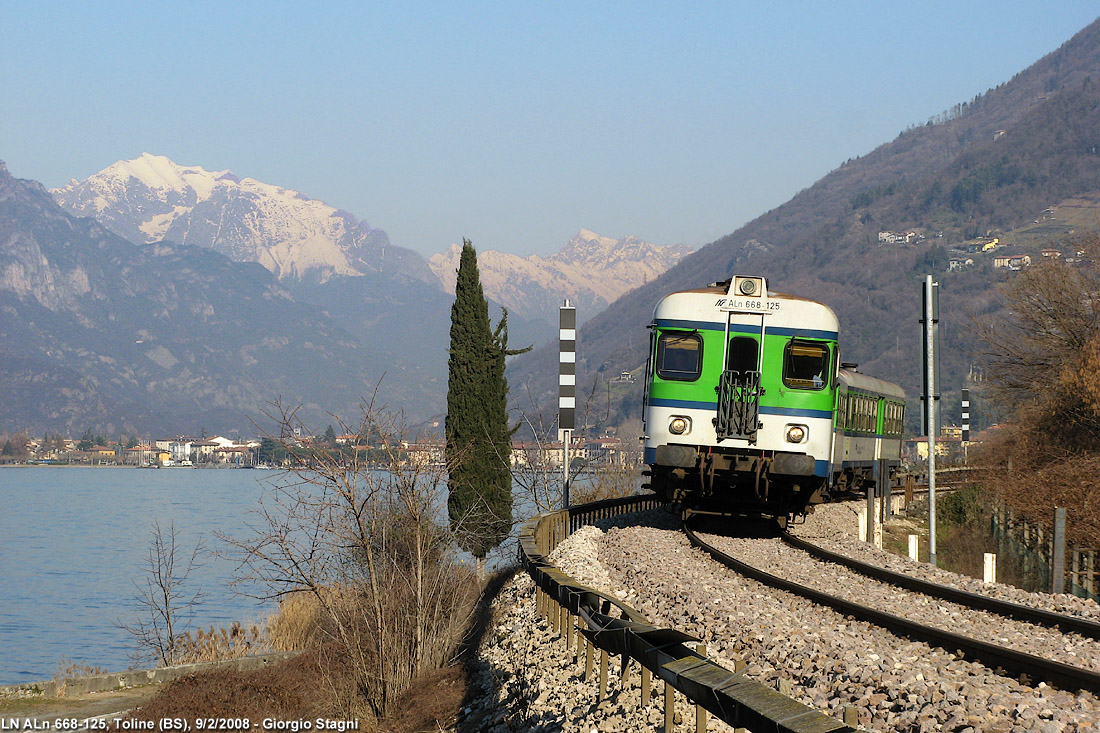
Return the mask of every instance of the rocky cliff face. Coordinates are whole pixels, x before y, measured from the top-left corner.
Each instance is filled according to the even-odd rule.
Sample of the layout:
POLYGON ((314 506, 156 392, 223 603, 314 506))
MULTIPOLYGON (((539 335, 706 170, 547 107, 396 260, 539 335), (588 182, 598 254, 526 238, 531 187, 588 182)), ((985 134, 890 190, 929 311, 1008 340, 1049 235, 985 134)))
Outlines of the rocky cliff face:
MULTIPOLYGON (((482 285, 488 298, 508 308, 510 312, 529 319, 548 319, 556 322, 556 310, 567 297, 578 307, 578 315, 583 321, 601 311, 625 293, 659 276, 692 250, 685 245, 657 246, 633 236, 615 240, 583 229, 557 253, 545 258, 533 255, 526 257, 493 251, 479 251, 478 259, 482 285)), ((446 252, 429 258, 429 265, 447 291, 453 293, 461 247, 454 245, 446 252)))
POLYGON ((412 251, 390 245, 386 233, 347 213, 293 190, 247 178, 241 179, 229 171, 209 171, 197 166, 181 166, 165 157, 145 153, 137 159, 117 162, 90 177, 50 191, 63 209, 77 216, 89 216, 122 237, 138 244, 165 240, 209 248, 239 262, 258 262, 280 278, 326 280, 335 275, 400 274, 428 283, 433 279, 421 257, 412 251))
POLYGON ((420 372, 381 348, 367 348, 314 308, 297 303, 272 275, 258 264, 236 263, 207 248, 161 243, 141 246, 130 243, 89 219, 77 219, 62 211, 40 184, 12 178, 0 163, 0 391, 4 396, 3 421, 20 429, 82 431, 91 426, 106 432, 159 430, 249 430, 273 399, 303 406, 302 418, 331 421, 328 411, 356 419, 359 400, 385 372, 390 404, 408 404, 411 410, 440 398, 424 398, 420 372))

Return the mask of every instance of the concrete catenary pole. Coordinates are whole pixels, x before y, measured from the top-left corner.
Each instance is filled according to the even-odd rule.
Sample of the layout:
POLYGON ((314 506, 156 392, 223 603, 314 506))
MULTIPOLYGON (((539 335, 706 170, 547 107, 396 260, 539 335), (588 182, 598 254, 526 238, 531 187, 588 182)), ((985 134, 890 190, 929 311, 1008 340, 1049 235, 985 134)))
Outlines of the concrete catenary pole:
POLYGON ((934 283, 931 275, 927 275, 922 291, 923 311, 922 317, 923 329, 924 363, 923 367, 925 391, 923 396, 924 406, 925 428, 927 432, 928 458, 927 462, 929 497, 929 563, 935 567, 937 563, 936 551, 935 450, 937 423, 936 415, 937 397, 937 368, 936 339, 938 328, 938 283, 934 283))

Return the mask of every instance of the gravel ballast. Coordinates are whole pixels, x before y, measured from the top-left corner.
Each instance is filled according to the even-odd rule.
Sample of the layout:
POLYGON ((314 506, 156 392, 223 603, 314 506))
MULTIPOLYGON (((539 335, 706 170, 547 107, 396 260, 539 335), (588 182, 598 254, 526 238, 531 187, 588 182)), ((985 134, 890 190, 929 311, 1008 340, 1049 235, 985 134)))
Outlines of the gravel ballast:
MULTIPOLYGON (((578 581, 614 595, 643 612, 654 625, 672 627, 703 638, 710 658, 733 669, 733 659, 745 660, 748 676, 775 688, 781 679, 791 683, 791 697, 840 719, 843 706, 856 705, 863 729, 889 731, 1100 731, 1100 701, 1093 695, 1027 685, 997 675, 985 667, 901 637, 734 574, 691 546, 679 530, 677 517, 654 509, 581 529, 559 546, 552 560, 578 581)), ((535 615, 534 588, 529 578, 522 574, 507 584, 496 601, 496 617, 481 648, 481 670, 475 680, 483 694, 465 709, 466 724, 478 723, 483 730, 621 731, 655 728, 662 718, 658 682, 649 708, 639 709, 638 667, 634 665, 624 690, 618 678, 618 660, 612 660, 608 699, 598 700, 598 683, 582 681, 583 652, 577 660, 535 615)), ((841 506, 822 507, 797 533, 822 546, 903 572, 929 574, 936 582, 997 595, 1013 601, 1097 619, 1096 604, 988 586, 878 551, 845 535, 854 531, 851 508, 841 506)), ((1066 635, 1061 653, 1094 662, 1095 649, 1077 646, 1079 640, 1066 635)), ((946 611, 957 634, 969 612, 946 611)), ((878 583, 861 578, 825 582, 847 587, 878 583)), ((677 715, 693 723, 694 709, 681 700, 677 715)), ((779 563, 796 551, 767 549, 779 563)), ((897 593, 897 604, 912 607, 912 595, 897 593)), ((1031 631, 1009 630, 1026 644, 1031 631)), ((711 720, 708 730, 725 730, 729 727, 711 720)), ((880 593, 880 600, 889 604, 892 593, 880 593)))

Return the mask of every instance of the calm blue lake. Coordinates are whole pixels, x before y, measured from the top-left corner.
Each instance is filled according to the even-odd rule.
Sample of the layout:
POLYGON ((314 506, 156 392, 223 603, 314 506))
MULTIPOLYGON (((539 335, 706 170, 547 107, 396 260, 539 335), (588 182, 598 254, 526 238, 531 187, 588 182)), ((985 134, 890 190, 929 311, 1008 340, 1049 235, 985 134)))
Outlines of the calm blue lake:
MULTIPOLYGON (((153 523, 158 520, 164 531, 173 520, 187 557, 201 538, 212 551, 220 548, 215 531, 239 536, 272 473, 258 470, 224 470, 37 467, 0 468, 0 685, 52 678, 63 658, 117 672, 132 666, 133 638, 115 624, 137 618, 133 580, 142 580, 153 523)), ((236 621, 249 622, 266 617, 274 607, 237 594, 227 586, 236 566, 231 560, 210 556, 203 557, 203 566, 195 570, 187 585, 194 590, 201 585, 206 597, 195 618, 195 625, 222 627, 236 621)))

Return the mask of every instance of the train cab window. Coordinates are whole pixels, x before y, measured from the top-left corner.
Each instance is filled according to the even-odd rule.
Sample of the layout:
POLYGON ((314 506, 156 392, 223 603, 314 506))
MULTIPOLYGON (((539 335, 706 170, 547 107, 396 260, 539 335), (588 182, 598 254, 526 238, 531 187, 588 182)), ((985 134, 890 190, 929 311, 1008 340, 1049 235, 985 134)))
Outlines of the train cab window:
POLYGON ((725 369, 737 372, 742 375, 746 372, 757 370, 759 366, 758 359, 758 344, 755 338, 739 336, 730 339, 729 347, 725 369))
POLYGON ((828 385, 830 374, 830 352, 827 344, 793 339, 787 344, 784 360, 783 382, 788 388, 821 390, 828 385))
POLYGON ((703 343, 700 334, 691 332, 663 332, 660 336, 657 347, 657 374, 660 378, 668 380, 691 381, 698 379, 701 373, 703 343))

